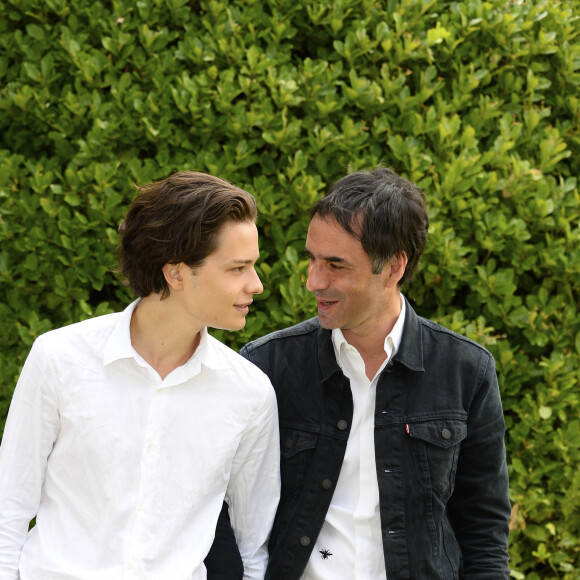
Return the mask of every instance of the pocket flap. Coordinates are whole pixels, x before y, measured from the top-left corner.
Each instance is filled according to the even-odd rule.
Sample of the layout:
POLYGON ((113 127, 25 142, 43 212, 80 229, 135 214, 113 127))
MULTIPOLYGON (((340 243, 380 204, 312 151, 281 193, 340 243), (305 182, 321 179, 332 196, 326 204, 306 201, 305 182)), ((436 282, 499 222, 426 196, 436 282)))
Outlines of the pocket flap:
POLYGON ((315 448, 318 437, 318 433, 287 429, 281 429, 280 435, 281 453, 283 457, 288 458, 302 451, 315 448))
POLYGON ((458 420, 441 419, 439 420, 434 420, 418 422, 412 422, 407 424, 408 432, 411 437, 417 438, 442 448, 448 448, 461 442, 467 435, 467 426, 465 422, 458 420))

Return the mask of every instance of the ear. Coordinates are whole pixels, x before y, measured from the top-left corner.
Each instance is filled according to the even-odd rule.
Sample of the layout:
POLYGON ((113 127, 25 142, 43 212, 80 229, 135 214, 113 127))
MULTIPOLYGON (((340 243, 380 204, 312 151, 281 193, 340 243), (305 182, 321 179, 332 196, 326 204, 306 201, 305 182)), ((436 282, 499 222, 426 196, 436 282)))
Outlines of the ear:
POLYGON ((165 279, 169 287, 175 290, 177 290, 181 288, 183 282, 182 273, 182 263, 174 264, 168 264, 170 263, 164 265, 162 269, 165 279))
POLYGON ((404 274, 408 259, 405 252, 401 252, 401 253, 393 257, 387 262, 386 266, 390 267, 389 275, 387 281, 388 288, 397 286, 404 274))

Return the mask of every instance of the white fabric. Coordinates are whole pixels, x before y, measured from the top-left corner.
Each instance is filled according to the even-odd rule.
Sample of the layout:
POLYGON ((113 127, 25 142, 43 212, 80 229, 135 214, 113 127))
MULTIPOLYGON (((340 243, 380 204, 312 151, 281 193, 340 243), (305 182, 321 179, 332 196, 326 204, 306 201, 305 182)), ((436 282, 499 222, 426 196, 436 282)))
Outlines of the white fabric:
POLYGON ((118 580, 199 580, 207 578, 203 561, 210 547, 224 496, 229 501, 231 518, 244 563, 245 578, 262 579, 267 562, 267 542, 279 497, 279 436, 275 395, 266 374, 202 330, 201 343, 189 361, 162 379, 131 347, 129 326, 135 302, 123 312, 99 317, 50 332, 36 339, 22 371, 9 412, 0 453, 0 579, 5 580, 118 580), (37 513, 36 526, 27 534, 29 522, 37 513))
POLYGON ((348 343, 340 329, 333 329, 332 338, 337 362, 350 382, 354 405, 353 418, 344 460, 328 513, 302 579, 307 580, 377 580, 386 578, 380 516, 378 484, 376 470, 374 435, 374 423, 376 388, 381 371, 400 346, 405 315, 405 303, 401 298, 402 310, 392 330, 385 340, 384 345, 386 359, 371 382, 366 375, 364 362, 357 349, 348 343))

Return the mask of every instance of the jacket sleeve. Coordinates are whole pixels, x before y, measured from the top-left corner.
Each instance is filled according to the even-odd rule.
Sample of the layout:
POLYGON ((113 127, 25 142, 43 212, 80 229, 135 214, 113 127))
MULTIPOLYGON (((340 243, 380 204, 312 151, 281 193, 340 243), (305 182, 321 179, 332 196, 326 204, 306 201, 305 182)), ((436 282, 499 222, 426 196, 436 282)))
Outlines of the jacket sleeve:
POLYGON ((59 431, 59 414, 51 370, 41 337, 34 344, 21 372, 10 407, 0 448, 0 577, 4 580, 15 580, 19 577, 18 572, 20 556, 30 522, 37 514, 47 467, 47 461, 59 431))
POLYGON ((248 430, 243 436, 234 459, 226 496, 226 500, 230 506, 229 513, 243 563, 245 580, 263 580, 268 561, 268 541, 280 497, 280 457, 278 417, 275 393, 269 382, 264 378, 268 383, 265 397, 248 430))
POLYGON ((224 502, 218 519, 214 541, 210 550, 204 561, 207 571, 207 580, 243 580, 243 566, 239 550, 231 524, 228 512, 228 504, 224 502))
POLYGON ((504 440, 505 426, 494 362, 490 354, 485 351, 480 360, 475 393, 469 409, 467 432, 467 437, 461 445, 454 492, 448 504, 448 515, 462 550, 464 577, 470 580, 494 580, 509 579, 508 556, 508 544, 510 509, 506 455, 504 440))

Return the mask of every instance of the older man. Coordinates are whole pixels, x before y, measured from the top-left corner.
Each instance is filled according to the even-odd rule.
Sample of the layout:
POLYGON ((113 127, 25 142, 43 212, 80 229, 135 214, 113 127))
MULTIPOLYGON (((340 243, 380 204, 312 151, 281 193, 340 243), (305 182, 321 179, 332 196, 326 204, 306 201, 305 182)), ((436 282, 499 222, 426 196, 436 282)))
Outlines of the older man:
POLYGON ((505 580, 509 578, 507 546, 510 510, 504 438, 504 420, 492 354, 471 341, 417 315, 400 290, 412 277, 427 240, 428 222, 424 194, 418 187, 384 167, 370 172, 358 172, 340 179, 315 206, 306 241, 306 252, 310 260, 307 287, 317 297, 318 317, 247 344, 241 353, 268 374, 277 393, 281 439, 282 495, 270 541, 270 560, 266 577, 270 580, 430 580, 434 579, 505 580))

